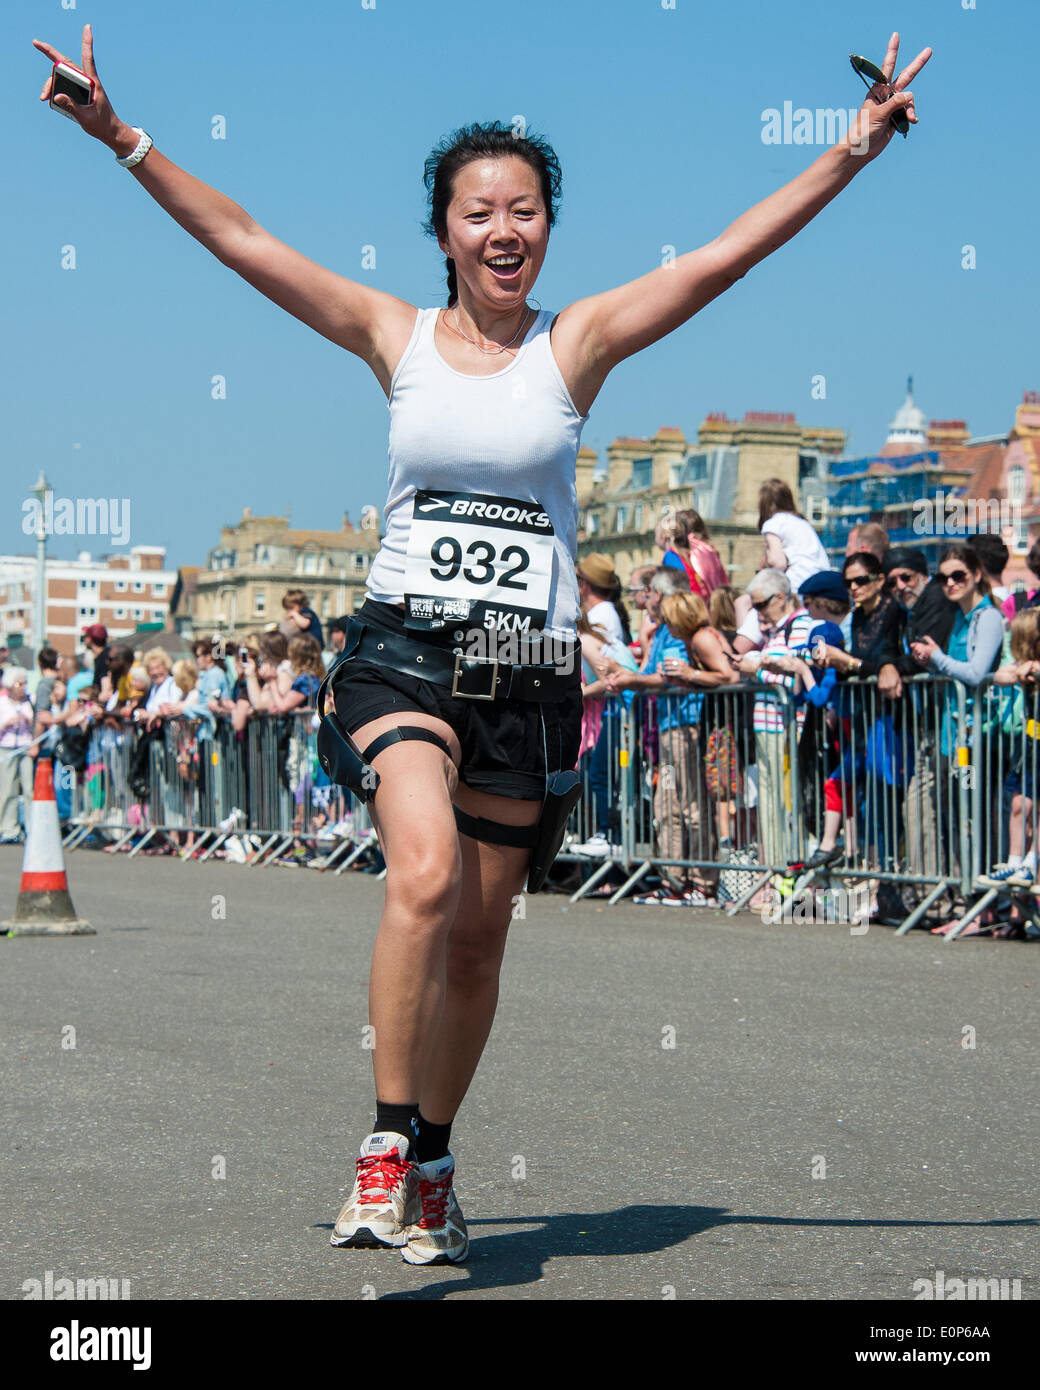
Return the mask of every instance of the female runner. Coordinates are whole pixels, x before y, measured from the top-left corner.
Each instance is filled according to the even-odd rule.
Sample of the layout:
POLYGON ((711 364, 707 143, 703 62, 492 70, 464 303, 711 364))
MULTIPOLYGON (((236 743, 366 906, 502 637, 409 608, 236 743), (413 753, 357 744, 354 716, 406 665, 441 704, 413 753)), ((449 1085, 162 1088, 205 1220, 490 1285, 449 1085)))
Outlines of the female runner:
MULTIPOLYGON (((280 306, 370 366, 390 408, 390 481, 385 534, 333 685, 335 716, 361 753, 362 781, 387 865, 386 897, 371 964, 369 1020, 375 1029, 376 1129, 362 1144, 354 1188, 333 1229, 333 1245, 391 1244, 412 1264, 460 1262, 469 1250, 466 1227, 455 1195, 449 1133, 491 1031, 506 936, 550 802, 551 774, 575 767, 580 737, 580 666, 573 643, 577 616, 575 460, 584 421, 613 367, 675 330, 798 232, 889 144, 896 111, 917 120, 908 84, 931 56, 927 48, 894 79, 899 35, 892 34, 883 68, 889 83, 872 88, 851 130, 793 181, 745 213, 714 240, 625 285, 575 302, 554 314, 527 305, 547 252, 562 181, 551 146, 496 123, 460 130, 426 161, 432 232, 448 261, 448 307, 423 309, 324 269, 265 231, 238 205, 170 162, 140 129, 118 119, 96 75, 90 26, 84 26, 81 67, 96 84, 92 105, 54 102, 111 151, 161 207, 222 262, 280 306)), ((46 43, 33 42, 52 61, 69 61, 46 43)))

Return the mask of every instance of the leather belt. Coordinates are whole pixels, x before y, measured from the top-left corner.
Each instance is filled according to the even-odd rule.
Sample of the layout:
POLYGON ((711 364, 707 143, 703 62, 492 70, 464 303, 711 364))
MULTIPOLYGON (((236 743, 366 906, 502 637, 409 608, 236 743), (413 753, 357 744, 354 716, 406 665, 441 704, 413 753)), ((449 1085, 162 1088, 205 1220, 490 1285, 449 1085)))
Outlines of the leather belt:
POLYGON ((496 659, 466 656, 461 649, 447 649, 366 624, 353 617, 348 619, 344 651, 330 673, 342 662, 359 659, 447 687, 454 698, 490 701, 498 699, 537 701, 559 701, 581 683, 580 648, 575 644, 568 664, 507 664, 496 659))

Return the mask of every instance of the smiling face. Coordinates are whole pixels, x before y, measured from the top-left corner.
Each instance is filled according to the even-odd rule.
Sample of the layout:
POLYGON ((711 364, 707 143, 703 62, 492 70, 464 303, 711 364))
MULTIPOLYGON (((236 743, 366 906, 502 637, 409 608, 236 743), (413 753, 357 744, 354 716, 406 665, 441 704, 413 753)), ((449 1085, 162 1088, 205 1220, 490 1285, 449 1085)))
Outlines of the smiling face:
POLYGON ((454 259, 460 294, 464 284, 472 302, 504 311, 523 304, 538 275, 547 250, 549 226, 538 174, 526 161, 516 156, 473 160, 458 171, 454 179, 453 196, 447 212, 447 235, 437 237, 442 251, 454 259), (520 257, 520 264, 493 268, 490 261, 506 256, 520 257))

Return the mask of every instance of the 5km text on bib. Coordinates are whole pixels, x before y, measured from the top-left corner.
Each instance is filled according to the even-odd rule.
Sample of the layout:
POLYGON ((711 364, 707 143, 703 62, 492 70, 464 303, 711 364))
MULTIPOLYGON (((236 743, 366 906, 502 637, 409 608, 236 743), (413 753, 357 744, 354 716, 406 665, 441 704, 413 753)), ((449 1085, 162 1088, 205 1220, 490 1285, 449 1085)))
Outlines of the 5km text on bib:
POLYGON ((405 627, 430 630, 461 621, 490 630, 525 633, 543 629, 547 616, 554 559, 554 531, 549 517, 536 500, 460 492, 417 490, 414 495, 404 578, 405 627))

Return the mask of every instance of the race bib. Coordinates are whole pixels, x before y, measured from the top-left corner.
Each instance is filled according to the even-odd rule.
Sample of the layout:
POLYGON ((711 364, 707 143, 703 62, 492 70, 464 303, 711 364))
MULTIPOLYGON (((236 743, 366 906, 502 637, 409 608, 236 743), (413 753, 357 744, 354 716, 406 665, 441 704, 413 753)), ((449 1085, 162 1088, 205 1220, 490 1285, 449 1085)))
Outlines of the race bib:
POLYGON ((429 630, 460 622, 490 630, 522 634, 541 630, 546 623, 554 558, 554 532, 549 516, 537 501, 462 492, 417 490, 414 497, 404 576, 405 628, 429 630))

